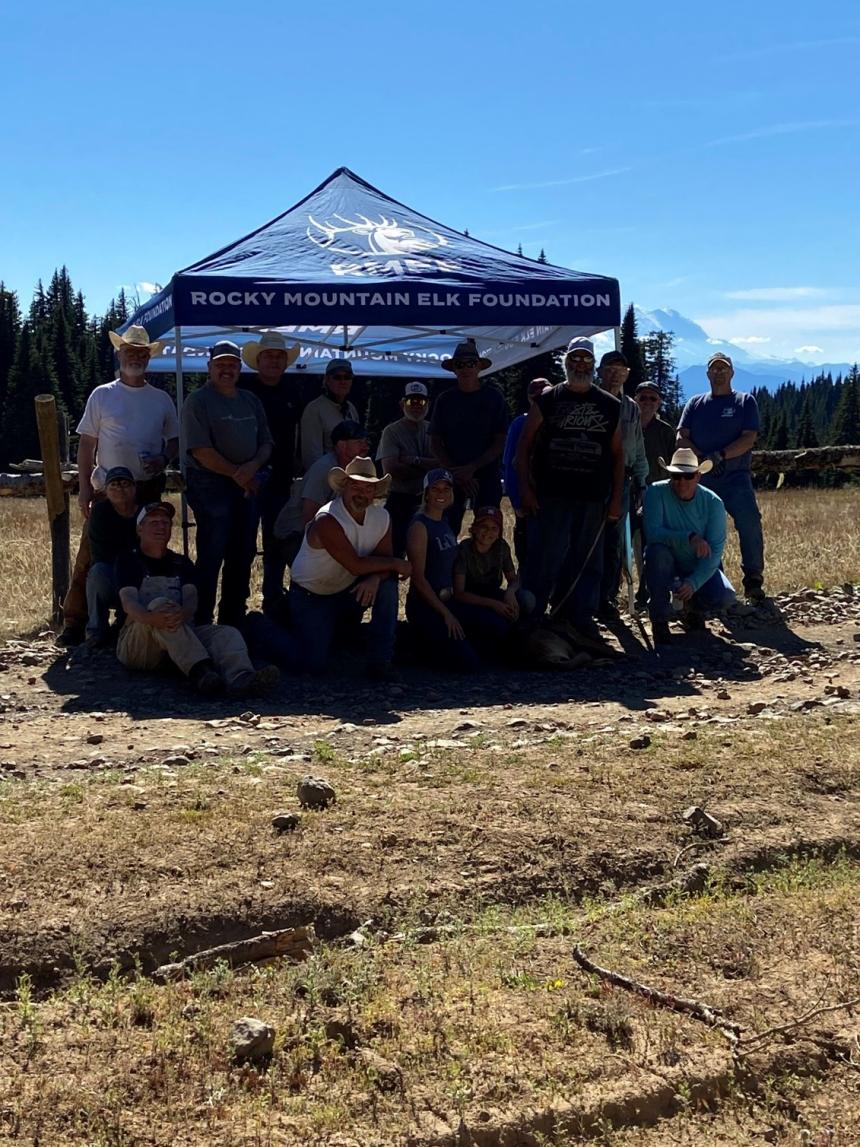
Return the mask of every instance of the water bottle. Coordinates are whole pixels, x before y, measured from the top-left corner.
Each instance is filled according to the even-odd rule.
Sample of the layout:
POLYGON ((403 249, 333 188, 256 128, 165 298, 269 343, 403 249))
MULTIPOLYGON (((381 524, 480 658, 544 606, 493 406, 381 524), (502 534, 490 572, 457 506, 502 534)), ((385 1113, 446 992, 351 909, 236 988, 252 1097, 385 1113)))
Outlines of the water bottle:
POLYGON ((684 601, 679 597, 678 593, 683 583, 681 577, 675 577, 671 584, 671 602, 673 610, 680 613, 684 608, 684 601))

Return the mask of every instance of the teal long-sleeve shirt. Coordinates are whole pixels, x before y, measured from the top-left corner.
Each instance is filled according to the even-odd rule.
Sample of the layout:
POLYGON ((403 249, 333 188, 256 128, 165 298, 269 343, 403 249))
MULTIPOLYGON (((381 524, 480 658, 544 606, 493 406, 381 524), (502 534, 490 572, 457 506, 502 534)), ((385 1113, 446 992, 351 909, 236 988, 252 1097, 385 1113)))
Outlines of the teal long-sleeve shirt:
POLYGON ((693 498, 686 502, 677 497, 670 481, 661 481, 653 484, 646 489, 644 501, 644 532, 647 543, 663 543, 671 549, 677 561, 679 575, 697 590, 709 580, 720 566, 726 539, 726 512, 722 500, 712 491, 699 485, 693 498), (708 542, 711 552, 707 558, 697 558, 689 539, 689 534, 698 534, 708 542))

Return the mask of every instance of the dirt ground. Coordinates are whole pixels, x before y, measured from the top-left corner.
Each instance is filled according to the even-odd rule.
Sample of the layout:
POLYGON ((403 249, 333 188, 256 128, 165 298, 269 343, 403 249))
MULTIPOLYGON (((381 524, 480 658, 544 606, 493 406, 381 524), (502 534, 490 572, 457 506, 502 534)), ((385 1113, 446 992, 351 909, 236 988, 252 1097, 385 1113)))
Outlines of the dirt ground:
POLYGON ((407 668, 403 685, 369 687, 356 660, 324 682, 287 679, 265 703, 201 702, 175 679, 128 675, 107 653, 77 662, 56 654, 49 637, 7 642, 0 655, 0 1038, 9 1057, 0 1071, 0 1140, 44 1144, 291 1143, 532 1144, 591 1140, 623 1144, 860 1143, 860 1011, 846 1002, 860 995, 857 892, 860 881, 860 590, 784 596, 771 622, 752 617, 683 638, 660 659, 643 648, 633 627, 615 632, 628 656, 615 664, 562 674, 499 671, 455 680, 407 668), (224 965, 173 984, 155 985, 150 973, 163 962, 269 929, 311 924, 318 939, 311 960, 232 971, 224 965), (741 1055, 717 1030, 597 982, 572 963, 574 939, 598 964, 723 1009, 753 1040, 741 1055), (274 1055, 258 1068, 237 1067, 228 1056, 230 1023, 241 1015, 259 1016, 277 1030, 274 1055), (300 810, 295 785, 308 772, 333 784, 337 801, 324 810, 300 810), (716 840, 694 834, 681 817, 696 804, 723 822, 716 840), (271 817, 292 810, 302 815, 296 832, 275 832, 271 817), (757 1035, 838 1003, 787 1033, 757 1035))

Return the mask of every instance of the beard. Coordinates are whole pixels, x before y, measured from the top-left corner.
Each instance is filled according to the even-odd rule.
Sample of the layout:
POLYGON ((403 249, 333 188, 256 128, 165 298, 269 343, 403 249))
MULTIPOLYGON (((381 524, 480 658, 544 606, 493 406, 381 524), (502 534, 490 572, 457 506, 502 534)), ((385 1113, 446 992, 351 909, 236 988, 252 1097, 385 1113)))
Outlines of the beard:
POLYGON ((126 363, 122 369, 122 375, 137 379, 141 377, 146 373, 146 365, 138 363, 126 363))
POLYGON ((407 408, 404 412, 405 417, 415 423, 423 421, 425 417, 425 411, 415 412, 407 408))

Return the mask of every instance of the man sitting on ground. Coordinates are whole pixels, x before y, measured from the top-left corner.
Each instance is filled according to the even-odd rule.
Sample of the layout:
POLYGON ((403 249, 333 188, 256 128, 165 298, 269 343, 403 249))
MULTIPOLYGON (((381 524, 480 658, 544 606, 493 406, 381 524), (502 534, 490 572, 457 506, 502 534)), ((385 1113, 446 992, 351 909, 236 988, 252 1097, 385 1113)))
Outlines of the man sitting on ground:
POLYGON ((669 464, 659 460, 671 479, 653 484, 646 489, 644 508, 646 545, 645 552, 645 572, 650 598, 649 608, 655 645, 670 643, 669 621, 675 614, 674 599, 685 612, 681 619, 688 630, 704 628, 703 611, 720 611, 735 602, 734 590, 720 566, 726 537, 726 510, 720 498, 709 489, 699 485, 700 477, 712 469, 710 459, 699 463, 694 450, 682 448, 675 451, 669 464))
POLYGON ((390 521, 387 511, 373 500, 387 496, 391 478, 378 478, 371 458, 356 458, 344 468, 334 466, 329 475, 329 483, 336 496, 318 511, 291 569, 290 610, 305 667, 312 673, 323 672, 339 625, 358 624, 364 611, 370 607, 368 674, 375 681, 398 679, 393 661, 398 603, 397 576, 409 577, 410 562, 393 556, 390 521))
MULTIPOLYGON (((131 469, 117 465, 106 472, 104 485, 105 499, 93 503, 88 521, 88 533, 92 563, 87 574, 86 589, 88 616, 86 644, 89 649, 103 648, 111 644, 111 632, 109 627, 110 609, 118 609, 119 605, 115 576, 115 562, 120 555, 131 551, 137 544, 136 522, 138 511, 136 484, 131 469)), ((118 623, 123 618, 119 610, 118 623)))
POLYGON ((127 618, 119 637, 116 657, 128 668, 151 671, 158 668, 166 655, 202 694, 211 695, 226 685, 229 695, 243 697, 263 692, 278 681, 278 670, 271 665, 255 672, 240 632, 233 627, 213 624, 192 625, 198 602, 194 568, 188 558, 168 549, 175 510, 171 503, 157 502, 143 506, 137 517, 138 548, 116 559, 116 578, 120 599, 127 618))

